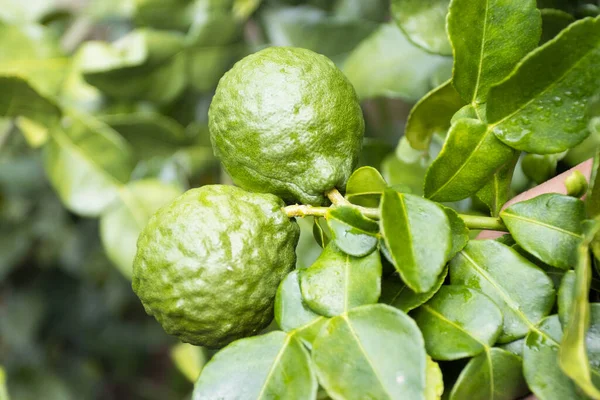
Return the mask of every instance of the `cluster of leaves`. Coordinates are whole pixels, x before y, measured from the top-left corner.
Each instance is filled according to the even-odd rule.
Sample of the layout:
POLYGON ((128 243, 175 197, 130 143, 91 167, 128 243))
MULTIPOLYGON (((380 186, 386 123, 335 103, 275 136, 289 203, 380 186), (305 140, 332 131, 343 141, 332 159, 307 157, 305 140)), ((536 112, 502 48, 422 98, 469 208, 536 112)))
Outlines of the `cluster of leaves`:
MULTIPOLYGON (((59 399, 122 395, 128 398, 176 398, 190 389, 180 374, 154 379, 160 372, 143 365, 168 366, 170 357, 189 381, 195 381, 208 353, 188 345, 176 345, 144 311, 130 288, 129 280, 137 236, 150 215, 159 207, 190 187, 227 180, 215 163, 207 134, 207 109, 218 79, 238 58, 268 45, 305 47, 327 55, 344 68, 364 100, 380 96, 415 101, 450 75, 451 59, 431 54, 410 43, 393 24, 385 22, 389 13, 388 0, 307 0, 89 0, 78 6, 52 0, 0 0, 0 211, 0 365, 5 366, 12 397, 59 399), (373 61, 385 72, 374 86, 372 71, 373 61), (411 56, 411 64, 397 54, 396 48, 411 56), (395 56, 393 71, 383 67, 395 56)), ((378 166, 397 140, 398 128, 388 111, 389 101, 369 101, 371 138, 365 143, 364 163, 378 166)), ((319 253, 319 247, 306 235, 313 228, 303 221, 305 231, 299 251, 299 265, 309 265, 319 253)))
MULTIPOLYGON (((569 195, 549 193, 502 208, 510 196, 517 164, 531 185, 552 177, 562 159, 593 156, 596 150, 587 140, 596 127, 596 105, 600 87, 600 17, 574 18, 598 10, 597 5, 570 5, 564 10, 539 8, 534 0, 505 1, 495 0, 409 1, 392 1, 392 13, 406 40, 439 57, 453 56, 452 77, 423 97, 410 112, 404 138, 398 147, 396 165, 410 159, 426 171, 412 181, 424 184, 422 192, 407 180, 391 184, 373 167, 358 168, 348 181, 345 197, 330 195, 333 205, 326 210, 305 208, 296 215, 314 215, 313 237, 323 250, 314 262, 291 273, 279 286, 275 307, 276 330, 257 337, 238 340, 217 353, 206 366, 196 384, 194 398, 260 398, 264 397, 358 399, 516 399, 532 392, 540 399, 600 399, 600 315, 598 266, 600 191, 596 185, 600 158, 597 154, 589 191, 577 173, 567 181, 569 195), (489 226, 509 232, 497 240, 470 240, 470 228, 484 228, 489 226), (457 214, 464 201, 486 206, 489 217, 457 214), (432 162, 422 162, 432 150, 438 153, 432 162), (436 135, 444 144, 436 149, 436 135), (578 198, 587 192, 585 202, 578 198)), ((352 78, 352 58, 345 62, 344 69, 352 78)))

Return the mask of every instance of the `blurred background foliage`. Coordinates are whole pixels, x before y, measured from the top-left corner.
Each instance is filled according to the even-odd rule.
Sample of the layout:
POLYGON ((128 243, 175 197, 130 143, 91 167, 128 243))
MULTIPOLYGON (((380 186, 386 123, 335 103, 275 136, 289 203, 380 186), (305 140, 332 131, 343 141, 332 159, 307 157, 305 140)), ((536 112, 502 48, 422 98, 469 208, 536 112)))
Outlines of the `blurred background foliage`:
MULTIPOLYGON (((193 383, 210 354, 199 348, 175 342, 144 310, 130 288, 131 265, 138 233, 155 210, 190 187, 230 181, 213 158, 207 131, 207 110, 219 79, 238 59, 267 46, 299 46, 329 56, 349 77, 362 101, 368 128, 361 163, 379 168, 389 183, 420 194, 426 167, 442 147, 444 131, 435 136, 428 151, 413 150, 401 136, 412 104, 451 77, 452 59, 443 24, 448 0, 421 2, 375 0, 0 0, 0 116, 0 213, 0 400, 11 399, 183 399, 189 397, 193 383)), ((511 190, 517 193, 589 157, 600 142, 600 119, 590 123, 591 136, 580 146, 562 155, 526 155, 520 160, 511 190)), ((544 32, 547 38, 577 17, 599 14, 598 1, 539 0, 540 8, 554 8, 544 13, 544 32)), ((312 220, 300 220, 303 232, 298 251, 298 263, 308 267, 321 251, 312 238, 312 220)), ((465 212, 485 212, 485 206, 473 199, 453 205, 465 212)))

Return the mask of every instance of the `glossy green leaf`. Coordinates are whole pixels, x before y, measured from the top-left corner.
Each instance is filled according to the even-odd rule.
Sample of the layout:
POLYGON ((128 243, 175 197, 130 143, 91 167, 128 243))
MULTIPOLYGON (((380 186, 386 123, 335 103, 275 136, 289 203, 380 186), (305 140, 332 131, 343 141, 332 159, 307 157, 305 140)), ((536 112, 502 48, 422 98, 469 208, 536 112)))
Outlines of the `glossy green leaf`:
POLYGON ((450 80, 449 80, 426 94, 412 109, 408 118, 405 130, 405 135, 413 148, 421 150, 428 150, 433 134, 438 133, 446 133, 450 126, 450 122, 452 117, 460 108, 464 106, 464 102, 456 91, 450 80))
POLYGON ((574 271, 570 270, 565 272, 562 278, 558 292, 557 300, 558 310, 558 314, 561 325, 564 327, 568 326, 570 315, 573 305, 575 294, 576 275, 574 271))
POLYGON ((477 198, 487 205, 492 216, 497 217, 501 210, 503 205, 509 200, 511 184, 513 175, 519 156, 515 155, 512 160, 510 160, 495 173, 491 178, 476 194, 477 198))
POLYGON ((389 400, 401 398, 420 400, 425 400, 427 363, 423 340, 416 324, 404 313, 392 307, 379 304, 357 308, 343 315, 333 318, 316 339, 313 346, 312 358, 321 384, 332 398, 352 400, 373 399, 389 400))
POLYGON ((446 142, 439 155, 429 167, 425 180, 424 192, 426 197, 436 201, 455 201, 464 199, 474 194, 481 189, 492 176, 515 156, 515 151, 498 140, 491 132, 483 122, 473 119, 461 119, 451 126, 446 142))
POLYGON ((379 301, 381 303, 387 304, 403 311, 408 312, 420 306, 425 303, 435 295, 444 282, 448 273, 448 268, 445 268, 438 278, 438 280, 430 291, 423 293, 417 293, 410 289, 397 275, 393 275, 382 281, 381 295, 379 301))
POLYGON ((469 230, 466 226, 464 222, 460 217, 457 212, 452 209, 448 207, 443 208, 447 216, 449 221, 452 234, 452 246, 448 258, 451 259, 460 251, 466 246, 469 240, 469 230))
POLYGON ((427 51, 435 54, 448 55, 452 55, 452 51, 446 31, 446 16, 448 12, 449 0, 430 0, 426 1, 418 0, 392 0, 391 8, 392 16, 399 27, 414 44, 427 51))
POLYGON ((525 343, 525 338, 523 338, 505 344, 501 344, 497 346, 497 347, 507 351, 520 357, 522 357, 525 343))
POLYGON ((597 387, 600 381, 600 303, 590 303, 590 324, 586 336, 586 349, 590 365, 592 369, 592 379, 597 387))
POLYGON ((431 80, 433 75, 442 70, 448 75, 442 80, 449 78, 452 61, 446 57, 429 54, 410 43, 396 25, 392 23, 382 25, 359 45, 349 56, 344 64, 343 71, 355 88, 359 97, 363 99, 381 96, 406 99, 411 101, 415 101, 427 93, 434 85, 431 80), (377 75, 372 73, 378 71, 377 75), (410 63, 405 62, 410 59, 410 63))
POLYGON ((367 207, 378 207, 381 195, 387 187, 387 183, 376 168, 365 166, 359 168, 354 171, 348 180, 346 186, 346 191, 345 195, 347 200, 355 204, 367 207))
POLYGON ((564 11, 550 8, 540 9, 542 20, 542 29, 541 44, 545 43, 557 36, 560 32, 576 20, 572 15, 564 11))
POLYGON ((183 90, 187 81, 185 53, 181 51, 184 44, 184 37, 174 32, 165 32, 146 30, 134 31, 116 42, 109 45, 101 42, 88 42, 81 48, 82 68, 85 80, 110 96, 123 99, 136 100, 146 100, 164 103, 171 101, 183 90))
POLYGON ((378 238, 379 224, 371 219, 364 217, 362 213, 356 208, 349 206, 338 206, 328 210, 325 217, 331 232, 333 241, 339 249, 345 253, 355 257, 363 257, 374 251, 377 246, 378 238))
POLYGON ((325 248, 329 243, 331 239, 331 233, 324 218, 317 218, 315 217, 313 225, 313 235, 317 243, 320 247, 325 248))
POLYGON ((426 382, 425 397, 426 400, 441 400, 444 390, 444 386, 443 377, 441 369, 437 363, 431 359, 431 357, 427 356, 426 382))
POLYGON ((294 398, 301 399, 315 399, 318 385, 312 367, 309 354, 300 341, 293 335, 286 334, 280 331, 275 331, 265 335, 238 340, 229 345, 215 355, 205 367, 196 383, 192 397, 193 400, 212 399, 232 400, 241 398, 248 399, 294 398))
POLYGON ((600 76, 592 71, 600 61, 600 19, 584 19, 571 25, 553 40, 547 43, 527 56, 515 71, 505 81, 491 89, 487 105, 487 115, 490 126, 497 138, 513 148, 537 154, 546 154, 564 151, 583 141, 589 134, 585 115, 588 102, 595 95, 600 82, 600 76), (552 68, 548 68, 548 63, 552 63, 552 68))
POLYGON ((582 389, 584 393, 593 398, 600 398, 600 391, 592 379, 592 373, 587 352, 586 336, 590 321, 590 305, 588 300, 591 276, 591 262, 588 247, 589 243, 586 239, 577 249, 577 264, 575 270, 576 275, 571 308, 568 314, 568 323, 565 328, 559 352, 559 363, 564 373, 568 376, 582 389))
POLYGON ((474 400, 513 400, 525 395, 529 392, 522 373, 522 359, 514 354, 498 348, 492 348, 471 359, 461 373, 450 395, 450 400, 461 400, 465 399, 474 400))
POLYGON ((452 237, 450 225, 448 218, 441 206, 420 197, 388 190, 384 193, 381 203, 381 232, 392 257, 394 264, 402 279, 413 291, 421 293, 430 291, 434 286, 448 259, 448 255, 452 249, 452 237), (431 247, 427 243, 436 243, 436 247, 431 247))
POLYGON ((111 203, 117 199, 121 185, 127 182, 132 171, 134 161, 131 149, 124 139, 106 125, 87 115, 73 113, 63 119, 62 126, 51 131, 51 139, 46 149, 45 169, 51 183, 66 207, 79 215, 93 217, 100 215, 111 203))
POLYGON ((22 116, 47 126, 53 125, 57 123, 61 115, 61 111, 53 101, 43 96, 38 92, 23 78, 16 76, 0 76, 0 117, 17 117, 22 116))
POLYGON ((292 333, 310 346, 323 326, 328 320, 324 317, 312 311, 305 303, 302 297, 298 275, 300 271, 296 270, 289 274, 281 283, 277 292, 274 309, 275 319, 279 327, 286 332, 292 333))
POLYGON ((373 32, 377 27, 376 23, 369 21, 333 16, 329 15, 323 10, 309 6, 295 7, 271 8, 262 13, 266 31, 271 43, 277 46, 290 46, 306 48, 327 56, 337 63, 341 63, 356 46, 373 32))
POLYGON ((447 21, 447 27, 455 59, 453 78, 453 84, 463 99, 469 103, 485 103, 491 86, 506 77, 521 59, 538 45, 541 33, 541 18, 535 0, 506 1, 502 0, 452 0, 447 21))
POLYGON ((413 316, 423 335, 427 352, 435 360, 454 360, 462 358, 475 356, 493 345, 502 331, 503 318, 500 309, 491 299, 477 291, 464 286, 458 286, 451 285, 441 287, 434 297, 415 311, 413 316))
POLYGON ((205 364, 207 363, 208 359, 207 355, 203 348, 185 343, 180 343, 174 346, 173 346, 170 353, 172 361, 182 374, 191 382, 195 382, 198 378, 205 364))
POLYGON ((582 240, 582 223, 585 218, 584 203, 578 199, 569 196, 548 193, 538 196, 532 199, 514 204, 501 212, 500 216, 517 243, 528 252, 545 263, 558 268, 568 269, 575 265, 578 247, 582 240))
POLYGON ((165 205, 184 192, 183 189, 177 185, 163 183, 157 180, 141 180, 132 182, 120 188, 118 200, 107 209, 100 217, 100 236, 105 250, 109 258, 127 278, 131 278, 133 262, 136 252, 136 246, 138 237, 152 215, 161 207, 165 205))
POLYGON ((499 339, 500 343, 506 343, 525 336, 529 329, 550 313, 555 301, 555 292, 552 281, 543 271, 523 257, 511 248, 496 241, 488 240, 472 240, 450 263, 450 280, 453 285, 463 285, 478 290, 493 300, 501 309, 503 316, 503 332, 499 339))
POLYGON ((553 315, 542 320, 537 328, 528 333, 523 353, 523 372, 529 387, 539 400, 586 399, 577 390, 572 380, 565 375, 560 368, 558 362, 559 344, 563 335, 561 326, 557 316, 553 315))
POLYGON ((152 112, 153 113, 140 113, 114 114, 102 117, 101 120, 108 125, 126 139, 140 159, 148 159, 153 157, 168 156, 173 154, 182 147, 191 144, 190 138, 186 136, 183 126, 182 126, 174 120, 161 114, 152 112))
POLYGON ((323 251, 314 264, 300 274, 300 284, 302 296, 307 305, 314 311, 321 315, 328 316, 335 316, 362 305, 376 303, 380 297, 381 277, 381 262, 379 252, 373 252, 366 257, 358 258, 344 253, 331 243, 323 251))

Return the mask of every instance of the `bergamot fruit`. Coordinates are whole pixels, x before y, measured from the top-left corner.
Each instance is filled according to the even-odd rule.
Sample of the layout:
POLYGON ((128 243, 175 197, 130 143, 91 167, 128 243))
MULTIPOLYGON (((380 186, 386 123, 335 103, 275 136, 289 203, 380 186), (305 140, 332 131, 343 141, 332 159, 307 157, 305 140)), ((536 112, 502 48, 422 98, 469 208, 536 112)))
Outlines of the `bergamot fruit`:
POLYGON ((326 203, 325 192, 334 188, 343 189, 357 162, 364 132, 364 122, 361 109, 354 89, 342 72, 326 57, 305 49, 281 47, 271 47, 248 56, 237 63, 221 78, 209 110, 210 135, 214 152, 236 184, 250 191, 273 193, 287 201, 318 205, 326 203))
POLYGON ((251 193, 237 187, 221 185, 211 185, 188 191, 152 216, 139 238, 133 270, 132 288, 141 300, 147 313, 154 316, 167 332, 176 336, 182 341, 212 348, 219 348, 237 339, 255 334, 268 325, 273 317, 273 303, 279 283, 294 267, 296 258, 295 251, 299 236, 298 224, 287 217, 281 207, 285 204, 274 195, 251 193))

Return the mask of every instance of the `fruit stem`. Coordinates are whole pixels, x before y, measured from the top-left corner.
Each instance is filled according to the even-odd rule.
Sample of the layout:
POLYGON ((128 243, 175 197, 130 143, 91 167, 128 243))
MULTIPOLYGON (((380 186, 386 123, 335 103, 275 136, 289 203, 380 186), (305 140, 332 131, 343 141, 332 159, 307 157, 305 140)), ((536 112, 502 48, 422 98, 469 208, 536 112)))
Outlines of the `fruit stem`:
POLYGON ((500 218, 490 217, 472 215, 458 214, 465 224, 469 229, 474 229, 489 230, 509 232, 506 227, 500 218))
POLYGON ((324 217, 329 207, 318 207, 307 205, 301 205, 295 204, 297 205, 292 205, 284 207, 283 210, 289 218, 295 217, 316 216, 324 217))
POLYGON ((350 205, 350 202, 347 200, 345 198, 336 188, 334 188, 325 193, 326 195, 333 205, 350 205))

